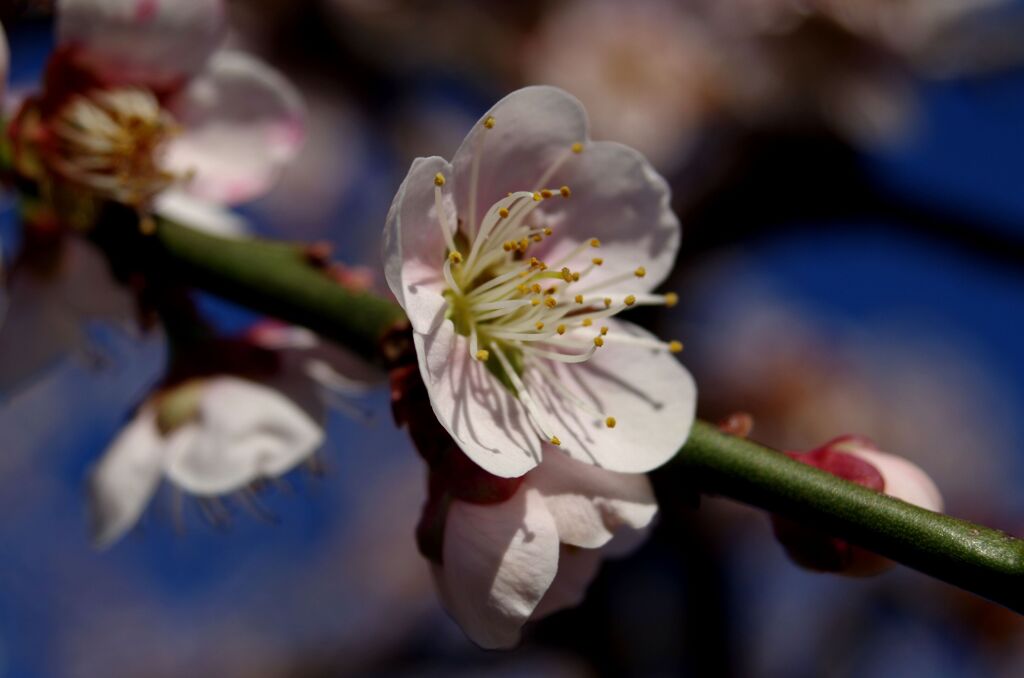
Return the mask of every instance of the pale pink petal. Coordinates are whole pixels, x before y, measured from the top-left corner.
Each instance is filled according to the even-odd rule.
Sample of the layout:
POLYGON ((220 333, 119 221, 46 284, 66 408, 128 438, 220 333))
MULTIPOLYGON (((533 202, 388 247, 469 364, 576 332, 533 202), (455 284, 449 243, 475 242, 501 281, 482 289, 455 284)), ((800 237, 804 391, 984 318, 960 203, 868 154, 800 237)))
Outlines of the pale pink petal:
POLYGON ((516 90, 495 104, 470 131, 452 160, 455 173, 456 201, 460 218, 469 220, 474 156, 480 152, 476 200, 477 225, 489 207, 510 192, 542 189, 539 183, 552 165, 570 154, 573 143, 587 141, 588 129, 585 111, 577 99, 563 90, 548 86, 535 86, 516 90), (482 122, 490 117, 494 118, 494 127, 486 130, 482 122))
POLYGON ((562 544, 560 548, 557 575, 531 617, 533 621, 558 611, 578 606, 583 601, 587 589, 597 574, 604 554, 601 549, 592 549, 580 548, 562 544))
POLYGON ((603 345, 588 362, 570 365, 546 360, 547 367, 554 377, 526 368, 527 383, 543 408, 549 412, 549 424, 561 441, 561 448, 577 460, 622 473, 643 473, 658 467, 673 457, 687 439, 695 417, 696 387, 690 374, 674 355, 665 350, 657 350, 624 343, 627 337, 656 340, 650 333, 628 322, 606 319, 600 322, 610 328, 603 345), (603 417, 587 412, 557 386, 554 381, 603 417), (607 416, 615 417, 616 427, 608 428, 604 422, 607 416), (616 337, 625 338, 621 344, 616 337))
POLYGON ((642 530, 652 521, 657 511, 657 503, 647 475, 616 473, 576 461, 553 446, 545 445, 543 462, 527 476, 525 482, 542 494, 557 526, 560 543, 591 549, 605 546, 617 532, 642 530))
POLYGON ((270 188, 287 162, 295 156, 303 143, 305 132, 305 109, 298 91, 277 71, 247 54, 224 50, 215 53, 208 61, 207 68, 194 79, 178 100, 172 102, 171 107, 185 131, 169 143, 165 162, 171 171, 192 174, 185 187, 190 193, 214 202, 232 204, 252 199, 270 188))
POLYGON ((148 406, 140 410, 115 438, 91 473, 89 492, 93 545, 103 549, 116 541, 137 522, 159 483, 165 443, 157 429, 154 410, 148 406))
POLYGON ((487 369, 486 364, 469 356, 468 338, 456 334, 451 320, 444 320, 434 335, 413 334, 422 378, 427 388, 433 410, 439 421, 469 458, 489 473, 502 477, 519 477, 537 465, 541 457, 541 445, 537 434, 532 430, 522 405, 487 369))
POLYGON ((519 491, 506 502, 484 505, 453 501, 448 512, 445 528, 442 565, 434 568, 435 580, 446 609, 474 643, 488 649, 512 647, 518 643, 522 626, 531 616, 554 579, 559 566, 559 545, 555 524, 540 495, 534 491, 519 491))
POLYGON ((154 201, 153 210, 159 216, 174 222, 209 234, 233 238, 242 238, 250 235, 249 225, 241 216, 216 203, 201 199, 180 190, 170 189, 159 194, 154 201))
POLYGON ((571 198, 546 200, 542 208, 555 235, 544 242, 533 252, 547 262, 559 261, 581 243, 597 238, 602 243, 598 250, 587 249, 568 264, 574 270, 585 268, 597 254, 604 260, 603 265, 592 270, 581 284, 585 289, 608 279, 630 273, 643 266, 647 274, 606 288, 602 292, 636 293, 649 291, 665 280, 673 267, 681 237, 680 224, 670 205, 670 190, 666 182, 640 153, 626 146, 611 142, 592 142, 578 155, 572 156, 554 176, 550 184, 555 187, 570 186, 571 198))
MULTIPOLYGON (((435 176, 439 173, 450 180, 444 187, 444 194, 449 197, 445 204, 451 205, 451 166, 441 157, 415 159, 393 202, 387 216, 383 239, 383 255, 386 279, 393 294, 405 310, 415 331, 427 334, 435 327, 447 303, 442 293, 446 286, 441 272, 447 247, 435 205, 435 176)), ((449 226, 454 223, 454 213, 446 213, 444 223, 449 226)))
POLYGON ((233 377, 216 377, 205 384, 196 420, 171 433, 169 439, 170 448, 165 463, 165 472, 170 480, 183 489, 196 495, 215 495, 237 490, 260 478, 278 476, 288 471, 314 453, 323 443, 323 431, 307 414, 289 399, 274 390, 250 381, 233 377))
POLYGON ((57 34, 60 44, 80 47, 89 59, 100 68, 107 79, 117 83, 146 85, 155 87, 171 85, 198 72, 222 39, 225 23, 224 7, 221 0, 60 0, 57 13, 57 34))
POLYGON ((898 456, 855 445, 838 445, 835 449, 852 454, 874 465, 881 474, 885 482, 884 493, 932 511, 942 512, 944 507, 943 497, 932 479, 919 467, 906 459, 898 456))

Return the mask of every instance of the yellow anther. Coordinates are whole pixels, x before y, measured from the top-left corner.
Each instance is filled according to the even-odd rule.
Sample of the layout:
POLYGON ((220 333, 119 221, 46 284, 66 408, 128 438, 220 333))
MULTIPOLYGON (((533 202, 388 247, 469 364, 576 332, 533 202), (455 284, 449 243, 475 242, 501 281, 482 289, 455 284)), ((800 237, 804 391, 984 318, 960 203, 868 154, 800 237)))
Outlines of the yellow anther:
POLYGON ((612 305, 612 299, 607 297, 603 299, 605 307, 608 308, 612 305))
POLYGON ((584 302, 584 296, 581 294, 577 294, 574 299, 577 304, 583 304, 584 302))
POLYGON ((495 124, 495 118, 492 116, 488 116, 483 122, 483 126, 488 129, 492 129, 495 124))
POLYGON ((537 306, 541 303, 539 298, 534 298, 532 299, 531 300, 531 305, 533 306, 537 306))
POLYGON ((543 198, 547 199, 552 197, 553 193, 550 189, 544 189, 540 191, 540 192, 543 198))
POLYGON ((541 201, 543 197, 540 192, 534 192, 533 195, 533 200, 537 202, 541 201))
POLYGON ((442 173, 438 172, 434 178, 434 182, 436 186, 440 187, 445 185, 446 180, 442 173))
POLYGON ((548 296, 545 300, 545 305, 549 308, 556 308, 558 301, 553 297, 548 296))
POLYGON ((529 287, 524 284, 521 284, 517 285, 516 289, 520 294, 525 295, 529 293, 529 287))
POLYGON ((571 270, 567 267, 563 267, 560 272, 561 278, 567 282, 573 282, 572 274, 571 270))
POLYGON ((560 324, 556 329, 557 333, 560 335, 564 335, 567 329, 566 325, 564 324, 560 324))
POLYGON ((489 357, 489 351, 481 349, 476 352, 476 358, 480 361, 487 361, 489 357))
POLYGON ((576 142, 572 144, 571 149, 573 153, 581 153, 583 149, 583 144, 580 142, 576 142))
POLYGON ((572 278, 573 282, 579 281, 580 279, 581 274, 578 272, 573 272, 572 274, 572 278))
POLYGON ((617 423, 615 418, 610 416, 608 417, 607 417, 605 421, 605 425, 609 428, 615 428, 616 424, 617 423))
POLYGON ((627 295, 629 296, 625 297, 624 302, 626 306, 631 306, 635 304, 636 302, 636 297, 633 295, 627 295))
POLYGON ((677 294, 673 292, 665 293, 665 305, 670 308, 676 306, 679 300, 677 294))
POLYGON ((550 236, 553 234, 553 230, 549 227, 545 227, 543 230, 544 235, 546 236, 550 236))
POLYGON ((504 207, 503 207, 498 210, 499 217, 503 219, 508 217, 510 213, 508 209, 504 207))
POLYGON ((603 265, 604 260, 600 257, 595 257, 591 260, 593 264, 599 266, 603 265))
POLYGON ((540 284, 538 283, 533 283, 531 286, 531 290, 536 294, 541 294, 542 292, 542 288, 540 284))
POLYGON ((535 234, 532 236, 532 240, 539 243, 543 240, 543 236, 540 234, 535 234))
POLYGON ((594 345, 597 347, 601 347, 604 345, 604 341, 602 337, 597 335, 594 339, 594 345))
POLYGON ((592 238, 589 243, 591 247, 596 248, 597 248, 601 246, 601 241, 597 238, 592 238))
POLYGON ((449 255, 449 261, 453 264, 460 264, 463 260, 462 254, 456 251, 452 251, 449 255))
POLYGON ((528 248, 529 244, 529 239, 524 237, 524 238, 520 240, 518 244, 519 248, 520 249, 524 251, 528 248))
POLYGON ((502 246, 504 251, 509 252, 513 248, 510 243, 507 241, 505 242, 504 242, 502 246))
POLYGON ((535 328, 539 331, 543 330, 544 326, 545 326, 543 322, 538 322, 535 324, 535 328))
POLYGON ((646 274, 646 270, 643 266, 639 267, 634 271, 634 275, 639 278, 643 278, 646 274))
POLYGON ((558 290, 556 286, 552 286, 544 290, 544 294, 547 295, 554 295, 558 290))
POLYGON ((558 446, 562 445, 560 440, 557 436, 553 436, 550 439, 550 443, 553 445, 558 446))
POLYGON ((607 335, 609 328, 606 326, 602 326, 600 329, 600 334, 603 336, 607 335))
POLYGON ((566 198, 570 197, 571 193, 571 189, 567 186, 563 186, 561 187, 560 187, 559 191, 562 196, 562 197, 566 198))
POLYGON ((680 341, 674 340, 670 341, 668 347, 670 352, 675 353, 680 353, 683 349, 683 345, 680 341))
POLYGON ((593 320, 590 318, 584 318, 582 321, 582 326, 585 327, 589 327, 593 324, 593 320))

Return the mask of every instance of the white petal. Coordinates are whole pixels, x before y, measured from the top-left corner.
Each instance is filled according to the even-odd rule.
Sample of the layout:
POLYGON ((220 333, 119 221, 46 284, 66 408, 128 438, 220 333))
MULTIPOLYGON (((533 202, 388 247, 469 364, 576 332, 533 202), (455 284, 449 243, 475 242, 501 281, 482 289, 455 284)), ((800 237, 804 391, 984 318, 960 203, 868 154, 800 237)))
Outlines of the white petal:
POLYGON ((554 522, 538 492, 526 490, 518 492, 508 501, 497 504, 483 505, 454 501, 449 508, 445 528, 442 566, 435 568, 434 573, 441 597, 447 610, 474 642, 487 649, 512 647, 518 642, 522 625, 529 619, 555 577, 559 564, 559 544, 554 522))
POLYGON ((845 445, 836 447, 844 452, 855 455, 875 466, 885 481, 884 493, 932 511, 942 512, 944 507, 943 497, 932 479, 919 467, 908 460, 902 457, 862 447, 845 445))
POLYGON ((170 480, 186 491, 199 495, 214 495, 235 491, 260 478, 281 475, 314 453, 323 443, 323 431, 307 414, 289 399, 274 390, 250 381, 234 377, 216 377, 204 386, 197 420, 171 433, 165 471, 170 480))
POLYGON ((557 187, 567 185, 571 190, 571 198, 546 200, 543 208, 550 217, 548 222, 556 234, 536 249, 536 256, 546 261, 558 261, 581 243, 597 238, 602 242, 599 250, 587 250, 569 265, 574 269, 583 268, 595 254, 604 258, 604 264, 589 273, 582 284, 587 287, 643 266, 647 270, 644 278, 633 278, 608 289, 629 293, 646 292, 664 281, 673 268, 681 237, 681 226, 670 204, 670 190, 666 182, 638 151, 614 142, 591 142, 579 156, 575 155, 556 173, 549 185, 557 187))
POLYGON ((543 461, 524 481, 542 494, 557 526, 560 543, 591 549, 605 546, 619 531, 642 530, 651 522, 657 512, 657 503, 647 475, 616 473, 576 461, 553 446, 545 446, 543 461))
POLYGON ((552 613, 577 606, 583 601, 587 589, 598 573, 604 553, 602 549, 587 549, 563 545, 560 549, 557 575, 531 617, 534 620, 542 618, 552 613))
POLYGON ((60 0, 57 15, 57 36, 62 44, 80 46, 113 82, 146 84, 152 86, 169 85, 200 70, 221 39, 224 31, 225 15, 222 0, 60 0))
POLYGON ((107 449, 90 475, 89 493, 93 543, 98 548, 106 547, 116 541, 136 523, 156 489, 159 481, 165 444, 156 426, 154 410, 147 405, 126 425, 107 449))
POLYGON ((518 477, 535 467, 541 458, 541 445, 538 436, 531 428, 522 405, 488 370, 484 363, 469 356, 468 339, 455 333, 452 322, 446 319, 434 334, 428 336, 413 333, 421 374, 429 394, 432 407, 436 416, 467 456, 489 473, 502 477, 518 477))
POLYGON ((206 69, 193 80, 180 98, 171 105, 185 132, 170 142, 165 162, 172 171, 195 173, 185 187, 189 192, 211 201, 232 204, 252 199, 270 188, 285 164, 291 160, 301 147, 305 133, 305 109, 298 91, 278 72, 254 58, 242 53, 224 50, 216 53, 210 58, 206 69))
MULTIPOLYGON (((452 168, 443 158, 435 157, 415 159, 388 212, 383 238, 383 255, 386 279, 393 294, 406 312, 415 331, 427 333, 435 326, 440 313, 447 303, 442 294, 445 287, 442 271, 446 248, 445 240, 437 216, 435 206, 435 175, 439 173, 450 179, 452 174, 452 168)), ((451 184, 446 182, 445 194, 450 196, 451 184)))
POLYGON ((249 226, 244 218, 219 204, 203 200, 178 189, 169 189, 158 195, 154 204, 154 212, 162 217, 202 232, 224 237, 239 238, 248 236, 250 232, 249 226))
POLYGON ((588 127, 585 111, 577 99, 563 90, 548 86, 533 86, 514 91, 495 104, 470 131, 452 160, 455 173, 456 202, 461 219, 468 219, 473 158, 483 141, 482 152, 480 156, 476 207, 478 225, 489 206, 510 192, 543 188, 537 184, 550 166, 570 151, 573 143, 587 141, 588 127), (482 123, 489 117, 496 119, 493 128, 487 130, 482 123))
POLYGON ((548 362, 548 366, 560 383, 594 410, 616 419, 616 427, 608 429, 603 420, 583 410, 559 390, 543 375, 526 369, 528 384, 542 406, 551 413, 551 425, 562 443, 561 447, 575 459, 613 471, 625 473, 643 473, 658 467, 673 457, 687 439, 695 417, 696 387, 687 369, 670 352, 617 343, 615 337, 629 335, 654 340, 653 335, 628 322, 606 319, 601 322, 610 328, 604 344, 588 362, 570 365, 548 362))

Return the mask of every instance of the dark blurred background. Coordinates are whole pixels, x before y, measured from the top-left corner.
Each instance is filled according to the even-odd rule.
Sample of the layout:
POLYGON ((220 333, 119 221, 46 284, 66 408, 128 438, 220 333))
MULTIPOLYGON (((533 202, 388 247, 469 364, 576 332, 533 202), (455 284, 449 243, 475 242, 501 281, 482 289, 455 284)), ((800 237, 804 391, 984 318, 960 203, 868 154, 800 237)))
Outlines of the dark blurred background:
MULTIPOLYGON (((476 3, 456 0, 238 0, 231 5, 233 43, 263 55, 302 88, 310 110, 309 144, 274 193, 243 209, 257 234, 333 242, 345 263, 378 267, 379 234, 393 194, 414 156, 452 154, 473 121, 503 94, 524 84, 555 83, 580 97, 590 112, 594 137, 620 140, 644 151, 671 182, 684 230, 683 251, 669 288, 681 294, 675 309, 641 312, 639 320, 687 343, 683 358, 700 385, 700 416, 713 420, 742 409, 755 417, 754 439, 782 449, 808 449, 842 433, 860 433, 919 464, 937 480, 952 514, 1020 534, 1024 524, 1024 348, 1024 3, 1007 0, 735 0, 476 3)), ((296 472, 263 498, 267 516, 236 509, 228 526, 212 527, 193 506, 176 531, 168 496, 157 497, 140 527, 107 553, 89 548, 82 486, 88 469, 163 368, 164 340, 96 319, 85 327, 89 351, 57 360, 0 407, 0 676, 112 676, 564 675, 819 676, 1024 676, 1024 624, 1009 612, 900 567, 871 581, 842 579, 800 571, 784 558, 762 513, 709 497, 696 508, 670 470, 655 475, 663 515, 651 541, 629 560, 606 563, 583 606, 534 625, 518 652, 485 653, 472 646, 439 607, 411 536, 425 492, 422 463, 390 418, 384 389, 367 396, 368 421, 341 411, 330 416, 322 477, 296 472)), ((2 15, 12 48, 11 95, 33 90, 53 41, 47 3, 7 2, 2 15)), ((226 330, 243 329, 255 316, 215 298, 203 298, 204 309, 226 330)), ((3 253, 9 262, 19 243, 12 196, 1 197, 3 253)))

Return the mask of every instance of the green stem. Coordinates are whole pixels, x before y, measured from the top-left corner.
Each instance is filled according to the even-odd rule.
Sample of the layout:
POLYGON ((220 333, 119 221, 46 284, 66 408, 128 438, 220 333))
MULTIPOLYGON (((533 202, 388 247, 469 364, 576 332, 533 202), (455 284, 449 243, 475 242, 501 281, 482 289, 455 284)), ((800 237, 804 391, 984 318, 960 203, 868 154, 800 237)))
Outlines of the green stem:
MULTIPOLYGON (((728 497, 817 528, 1024 614, 1024 541, 985 527, 922 509, 838 478, 752 442, 721 433, 711 425, 698 421, 689 439, 674 461, 697 491, 728 497)), ((346 290, 308 263, 301 247, 260 241, 235 241, 207 235, 173 223, 161 222, 153 239, 160 264, 186 277, 185 281, 260 311, 309 327, 369 357, 380 348, 380 338, 403 317, 400 307, 378 296, 346 290)))

